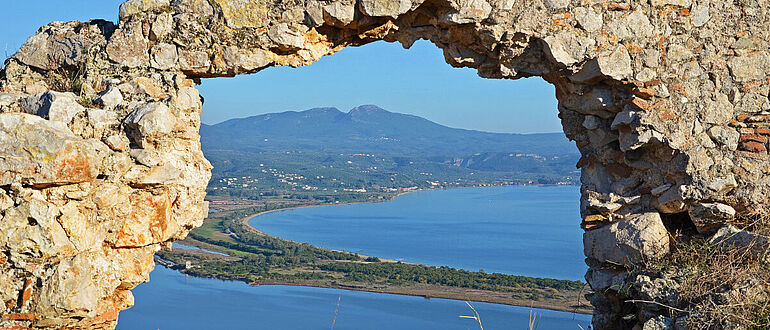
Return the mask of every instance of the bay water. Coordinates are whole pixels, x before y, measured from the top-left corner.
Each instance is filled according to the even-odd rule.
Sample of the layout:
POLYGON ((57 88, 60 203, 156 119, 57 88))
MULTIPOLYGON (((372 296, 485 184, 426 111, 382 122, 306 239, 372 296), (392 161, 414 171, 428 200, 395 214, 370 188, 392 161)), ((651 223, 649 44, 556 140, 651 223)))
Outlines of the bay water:
POLYGON ((249 220, 252 226, 268 234, 302 243, 367 255, 437 266, 447 266, 469 270, 563 279, 582 280, 587 268, 584 261, 579 209, 579 186, 510 186, 419 191, 400 196, 389 202, 325 206, 293 209, 264 214, 249 220))
MULTIPOLYGON (((268 213, 250 220, 253 226, 271 235, 330 248, 439 266, 443 265, 472 270, 564 279, 581 279, 586 267, 583 262, 578 206, 580 188, 572 186, 520 187, 492 187, 423 191, 407 194, 388 202, 302 208, 268 213)), ((134 288, 135 307, 121 313, 117 329, 329 329, 334 321, 334 329, 479 329, 474 320, 459 317, 473 313, 463 301, 308 287, 278 286, 252 287, 240 282, 190 277, 158 265, 151 275, 151 281, 134 288)), ((539 330, 588 328, 591 316, 578 314, 485 303, 473 303, 482 317, 485 329, 526 329, 531 311, 539 316, 539 330)))

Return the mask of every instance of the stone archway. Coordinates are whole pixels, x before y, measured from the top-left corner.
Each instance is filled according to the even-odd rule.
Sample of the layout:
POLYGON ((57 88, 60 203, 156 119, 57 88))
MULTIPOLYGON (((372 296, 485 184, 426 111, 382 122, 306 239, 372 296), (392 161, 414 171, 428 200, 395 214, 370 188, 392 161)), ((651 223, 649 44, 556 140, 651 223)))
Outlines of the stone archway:
POLYGON ((7 63, 0 75, 0 295, 0 326, 112 328, 116 324, 118 312, 133 305, 130 289, 146 280, 153 267, 152 253, 200 225, 208 209, 203 199, 211 168, 201 153, 198 132, 202 101, 194 86, 203 78, 253 73, 270 66, 302 66, 346 47, 382 40, 410 46, 416 39, 428 39, 443 50, 448 64, 476 69, 483 78, 514 79, 539 75, 555 86, 564 133, 581 149, 583 236, 597 330, 634 326, 670 313, 653 305, 622 302, 643 293, 621 292, 612 287, 627 280, 629 268, 668 254, 670 237, 678 227, 695 225, 698 235, 710 235, 734 217, 764 213, 769 184, 767 150, 770 122, 768 29, 768 4, 763 1, 654 0, 632 3, 584 0, 352 0, 329 1, 197 0, 128 0, 120 8, 120 25, 104 21, 52 23, 40 29, 7 63))

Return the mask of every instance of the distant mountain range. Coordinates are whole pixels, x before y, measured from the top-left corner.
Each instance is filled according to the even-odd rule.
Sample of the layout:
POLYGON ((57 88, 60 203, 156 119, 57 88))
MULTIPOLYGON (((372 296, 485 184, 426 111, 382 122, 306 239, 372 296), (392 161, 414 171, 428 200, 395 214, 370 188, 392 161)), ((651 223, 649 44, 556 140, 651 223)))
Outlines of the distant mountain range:
POLYGON ((390 112, 373 105, 355 107, 346 113, 334 108, 317 108, 299 112, 290 111, 229 120, 215 125, 203 125, 200 130, 203 152, 214 166, 213 179, 209 186, 209 194, 250 198, 267 190, 296 192, 301 191, 317 197, 315 192, 342 191, 375 187, 382 190, 410 187, 426 188, 483 185, 576 183, 580 172, 574 167, 580 156, 575 146, 560 133, 532 134, 513 134, 493 133, 447 127, 416 116, 390 112), (248 180, 237 185, 235 180, 248 180))
POLYGON ((577 154, 577 148, 560 133, 530 134, 515 134, 493 133, 447 127, 417 116, 391 112, 374 105, 364 105, 353 108, 346 113, 334 108, 317 108, 299 112, 290 111, 229 120, 215 125, 203 125, 200 131, 204 151, 223 150, 237 150, 256 153, 261 152, 306 151, 329 153, 372 153, 389 155, 427 157, 466 156, 478 153, 492 152, 538 154, 543 156, 577 154))

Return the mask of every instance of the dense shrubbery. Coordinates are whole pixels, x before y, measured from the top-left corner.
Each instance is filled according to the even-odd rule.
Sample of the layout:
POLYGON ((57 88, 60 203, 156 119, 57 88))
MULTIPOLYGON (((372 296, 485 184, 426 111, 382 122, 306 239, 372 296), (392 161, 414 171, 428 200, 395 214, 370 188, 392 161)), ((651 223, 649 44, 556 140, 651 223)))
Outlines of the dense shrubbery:
POLYGON ((499 291, 509 291, 513 289, 525 287, 534 288, 553 288, 559 290, 579 290, 585 286, 582 282, 509 275, 494 273, 490 274, 481 272, 474 272, 446 267, 436 267, 398 263, 330 263, 319 266, 321 270, 344 273, 351 279, 356 280, 360 278, 385 278, 394 281, 410 282, 499 291))

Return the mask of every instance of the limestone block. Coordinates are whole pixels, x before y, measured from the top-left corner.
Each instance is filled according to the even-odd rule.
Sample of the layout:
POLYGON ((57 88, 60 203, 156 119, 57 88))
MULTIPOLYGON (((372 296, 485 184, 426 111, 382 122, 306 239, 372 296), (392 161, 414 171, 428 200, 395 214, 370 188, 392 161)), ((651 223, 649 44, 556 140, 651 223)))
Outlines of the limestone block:
POLYGON ((720 203, 697 203, 690 206, 688 212, 691 219, 700 233, 705 234, 712 233, 719 229, 735 217, 736 211, 731 206, 720 203))
POLYGON ((631 59, 627 49, 624 45, 619 45, 610 53, 605 53, 592 60, 586 62, 579 72, 569 77, 570 80, 580 83, 588 83, 600 80, 604 77, 607 77, 618 80, 629 78, 633 76, 633 70, 631 66, 631 59))
POLYGON ((118 88, 110 86, 103 92, 98 95, 93 101, 95 104, 100 105, 106 109, 111 109, 119 105, 123 102, 123 97, 121 93, 118 88))
POLYGON ((590 115, 586 115, 582 124, 583 127, 589 130, 594 130, 600 127, 600 121, 598 117, 590 115))
POLYGON ((151 50, 151 60, 150 65, 154 68, 161 70, 167 70, 176 67, 178 58, 177 48, 173 45, 164 43, 159 43, 154 46, 151 50))
POLYGON ((119 12, 119 18, 122 23, 124 21, 131 16, 145 12, 149 12, 166 8, 170 6, 169 0, 128 0, 120 5, 119 12))
POLYGON ((554 36, 549 36, 544 39, 545 49, 545 53, 551 61, 567 66, 574 64, 582 59, 588 51, 593 45, 594 41, 581 36, 576 33, 572 30, 565 31, 554 36))
POLYGON ((492 10, 492 6, 485 0, 449 0, 454 10, 448 13, 445 18, 446 22, 457 24, 465 24, 474 22, 488 17, 492 10))
POLYGON ((214 9, 211 4, 208 0, 174 0, 171 2, 171 6, 181 12, 192 14, 198 17, 211 17, 214 13, 214 9))
POLYGON ((582 28, 589 32, 594 32, 598 31, 602 28, 603 24, 603 14, 595 12, 591 7, 577 7, 574 11, 575 17, 578 22, 582 28))
POLYGON ((591 115, 606 119, 613 117, 616 110, 611 109, 617 105, 614 100, 613 95, 611 90, 602 88, 594 88, 589 91, 581 95, 571 95, 561 100, 559 105, 582 114, 591 115))
POLYGON ((157 16, 155 21, 153 23, 150 32, 150 39, 156 41, 161 39, 171 32, 173 28, 173 19, 170 13, 162 13, 157 16))
POLYGON ((545 5, 550 9, 563 9, 567 7, 570 3, 570 0, 544 0, 545 5))
POLYGON ((0 160, 0 168, 4 169, 0 174, 0 186, 9 185, 14 182, 39 186, 69 184, 92 181, 99 173, 99 167, 105 148, 99 141, 81 139, 75 136, 64 126, 33 115, 17 113, 0 113, 0 154, 5 155, 0 160))
POLYGON ((728 66, 732 75, 737 81, 746 82, 757 80, 764 79, 768 70, 770 67, 770 57, 764 52, 759 52, 740 56, 736 56, 727 61, 728 66))
POLYGON ((400 15, 409 11, 412 7, 412 0, 361 0, 359 3, 362 12, 370 16, 379 17, 387 17, 396 18, 400 15))
POLYGON ((740 135, 740 133, 734 129, 728 127, 718 126, 714 126, 708 130, 708 135, 716 142, 727 147, 730 150, 736 150, 738 146, 738 142, 740 135))
POLYGON ((269 28, 268 35, 272 41, 276 43, 281 49, 286 50, 292 50, 301 49, 304 45, 305 38, 301 32, 296 31, 291 28, 285 23, 280 23, 269 28))
POLYGON ((112 111, 107 110, 95 109, 87 109, 87 117, 89 125, 93 128, 93 133, 95 137, 101 137, 104 132, 114 127, 116 128, 119 124, 116 113, 112 111))
POLYGON ((193 51, 179 50, 179 66, 182 71, 191 73, 192 74, 202 74, 207 72, 211 65, 210 57, 208 52, 200 50, 201 51, 193 51))
POLYGON ((0 92, 0 112, 15 112, 14 108, 20 105, 16 104, 27 95, 26 94, 20 93, 8 93, 0 92))
POLYGON ((129 146, 130 142, 124 135, 112 135, 105 138, 104 142, 108 145, 108 147, 115 151, 121 152, 126 150, 129 146))
POLYGON ((641 274, 636 276, 633 282, 634 287, 639 291, 643 299, 660 302, 670 305, 677 305, 679 301, 679 295, 677 291, 679 284, 665 273, 662 277, 652 278, 646 275, 641 274))
POLYGON ((96 317, 96 308, 100 299, 113 293, 120 283, 114 275, 110 276, 110 264, 100 251, 91 253, 81 254, 61 261, 53 270, 52 275, 44 280, 37 311, 42 320, 66 317, 96 317))
POLYGON ((756 257, 761 258, 765 258, 765 260, 770 261, 770 237, 765 236, 739 229, 731 225, 726 225, 721 228, 710 238, 709 243, 724 250, 741 249, 747 249, 756 257))
POLYGON ((609 269, 596 269, 592 268, 586 273, 585 278, 593 291, 602 291, 610 288, 619 289, 624 286, 628 276, 626 272, 624 271, 609 269))
POLYGON ((267 14, 264 8, 268 6, 267 1, 259 0, 212 0, 218 6, 225 18, 226 22, 229 27, 234 29, 247 28, 256 28, 266 26, 267 14))
POLYGON ((122 227, 112 236, 107 239, 114 247, 140 247, 162 242, 170 239, 176 232, 179 228, 177 223, 171 220, 171 202, 167 194, 153 195, 143 192, 131 195, 130 202, 130 206, 129 221, 124 221, 122 227))
POLYGON ((85 108, 77 102, 78 98, 74 93, 64 93, 49 91, 42 94, 28 97, 21 101, 23 109, 28 113, 36 115, 49 120, 65 124, 69 124, 78 113, 85 111, 85 108))
POLYGON ((55 22, 41 29, 41 32, 29 38, 17 52, 11 57, 30 66, 45 70, 55 70, 65 66, 76 66, 85 59, 85 42, 82 36, 74 32, 74 28, 73 24, 60 22, 55 22))
POLYGON ((646 14, 640 10, 635 10, 631 13, 609 22, 606 26, 606 30, 610 33, 614 34, 620 40, 629 40, 637 38, 647 38, 652 36, 654 30, 646 14))
POLYGON ((621 265, 626 265, 659 258, 669 253, 669 241, 668 234, 658 213, 654 212, 636 214, 615 223, 594 230, 590 230, 584 233, 584 251, 586 256, 604 262, 621 265))
POLYGON ((243 49, 233 46, 224 48, 223 55, 225 60, 234 71, 240 73, 252 72, 256 70, 261 69, 267 66, 272 62, 270 58, 270 53, 259 49, 243 49))
POLYGON ((177 94, 177 103, 180 109, 186 110, 193 109, 200 109, 202 105, 199 92, 195 88, 191 87, 184 87, 180 88, 177 94))
POLYGON ((173 115, 165 104, 158 102, 153 102, 140 107, 133 111, 125 118, 124 123, 130 128, 137 130, 143 138, 152 137, 158 137, 168 135, 172 130, 175 124, 175 119, 173 115))
POLYGON ((599 70, 602 74, 617 80, 625 79, 631 77, 633 73, 630 56, 625 46, 619 45, 611 54, 604 56, 599 56, 597 61, 599 70))
POLYGON ((9 254, 11 258, 22 260, 29 258, 42 258, 48 256, 62 257, 75 254, 75 248, 71 243, 62 227, 56 218, 59 214, 59 208, 43 200, 41 194, 36 195, 27 197, 15 207, 7 210, 0 224, 0 244, 9 254))
POLYGON ((131 22, 120 27, 111 37, 106 49, 107 54, 110 59, 124 67, 133 68, 147 65, 149 61, 149 42, 144 36, 142 29, 141 22, 131 22))
POLYGON ((323 16, 326 23, 330 25, 341 25, 343 26, 349 24, 353 21, 355 12, 355 8, 353 4, 344 3, 340 1, 337 1, 323 7, 323 16))
POLYGON ((644 323, 642 330, 667 330, 672 329, 673 321, 672 319, 664 316, 659 316, 654 318, 653 318, 644 323))
POLYGON ((657 209, 662 212, 671 214, 674 213, 678 213, 686 211, 686 206, 684 200, 682 196, 683 186, 675 186, 662 193, 658 198, 657 209))

